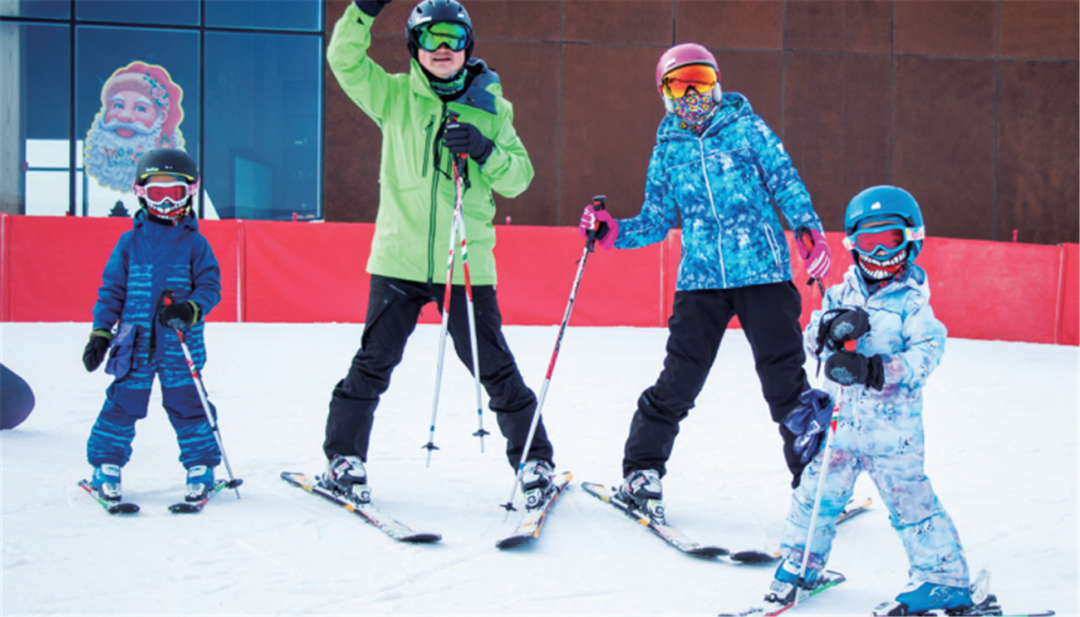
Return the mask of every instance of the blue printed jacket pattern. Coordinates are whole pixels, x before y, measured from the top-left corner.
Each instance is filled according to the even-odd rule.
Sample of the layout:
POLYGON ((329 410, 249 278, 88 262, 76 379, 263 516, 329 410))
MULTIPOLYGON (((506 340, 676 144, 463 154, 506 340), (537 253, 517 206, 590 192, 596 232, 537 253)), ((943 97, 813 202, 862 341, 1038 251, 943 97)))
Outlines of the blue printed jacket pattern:
MULTIPOLYGON (((822 569, 827 561, 835 533, 835 520, 852 495, 856 479, 863 470, 871 476, 890 514, 890 520, 901 539, 908 556, 911 581, 967 587, 970 574, 955 526, 940 502, 924 472, 923 387, 943 356, 947 331, 929 306, 930 291, 924 270, 912 263, 906 271, 871 295, 855 265, 850 267, 841 283, 828 289, 821 309, 813 312, 804 333, 804 346, 809 356, 825 361, 831 352, 825 350, 818 357, 816 337, 823 313, 841 307, 861 307, 869 313, 871 330, 857 341, 856 351, 867 356, 882 354, 886 382, 880 392, 862 385, 843 387, 826 379, 826 389, 833 398, 841 396, 841 408, 810 557, 811 568, 822 569)), ((804 472, 793 499, 782 542, 783 553, 791 559, 801 560, 806 542, 810 516, 821 472, 821 451, 804 472)))
POLYGON ((676 290, 725 289, 787 281, 792 279, 790 255, 777 209, 783 214, 790 229, 806 226, 821 230, 821 223, 811 204, 810 196, 779 139, 760 117, 754 113, 748 100, 739 93, 725 93, 719 108, 700 137, 679 126, 678 116, 668 113, 660 124, 649 166, 642 209, 638 216, 620 220, 616 247, 622 249, 637 248, 661 241, 682 218, 682 251, 676 290))
MULTIPOLYGON (((156 322, 156 313, 164 289, 172 289, 177 302, 190 300, 199 304, 204 318, 219 303, 221 291, 220 268, 208 242, 199 232, 197 220, 190 215, 176 226, 166 226, 147 221, 141 209, 134 218, 133 229, 123 234, 117 243, 103 271, 103 282, 93 309, 93 328, 111 330, 117 322, 135 325, 135 339, 130 371, 113 381, 106 393, 106 400, 91 433, 86 450, 91 465, 110 463, 124 465, 131 456, 135 422, 145 416, 155 375, 160 379, 164 407, 176 432, 185 468, 197 465, 217 466, 220 455, 175 331, 156 322)), ((201 371, 206 359, 203 335, 205 323, 201 320, 183 330, 185 340, 197 368, 201 371)))

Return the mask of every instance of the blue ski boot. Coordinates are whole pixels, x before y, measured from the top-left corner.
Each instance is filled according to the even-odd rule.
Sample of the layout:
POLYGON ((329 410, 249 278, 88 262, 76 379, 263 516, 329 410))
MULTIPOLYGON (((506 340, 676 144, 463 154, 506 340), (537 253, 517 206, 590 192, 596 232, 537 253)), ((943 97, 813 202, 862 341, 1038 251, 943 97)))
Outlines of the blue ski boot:
POLYGON ((215 483, 214 472, 213 468, 205 465, 197 465, 187 469, 186 491, 185 502, 197 502, 205 500, 214 487, 215 483))
POLYGON ((971 607, 973 601, 969 588, 943 585, 927 582, 911 582, 901 592, 894 601, 881 604, 875 610, 874 615, 920 615, 932 610, 962 613, 963 609, 971 607))
MULTIPOLYGON (((799 576, 801 569, 801 561, 797 561, 787 558, 782 561, 775 572, 773 580, 765 597, 766 602, 784 605, 794 602, 799 586, 799 576)), ((812 589, 816 584, 819 572, 808 565, 805 575, 803 589, 812 589)))
POLYGON ((91 484, 101 498, 111 502, 120 502, 122 497, 121 480, 121 466, 113 464, 104 464, 94 468, 91 484))

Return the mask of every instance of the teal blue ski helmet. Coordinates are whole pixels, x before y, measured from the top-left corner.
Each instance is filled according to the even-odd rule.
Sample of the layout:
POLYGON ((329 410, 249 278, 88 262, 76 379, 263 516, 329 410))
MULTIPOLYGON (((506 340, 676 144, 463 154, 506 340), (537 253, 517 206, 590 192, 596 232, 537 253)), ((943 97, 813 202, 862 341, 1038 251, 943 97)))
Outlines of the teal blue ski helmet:
POLYGON ((910 247, 909 259, 914 260, 921 250, 925 236, 925 227, 920 207, 912 195, 902 188, 889 185, 880 185, 865 189, 851 199, 846 209, 844 223, 845 234, 844 245, 848 251, 858 252, 856 233, 862 224, 871 221, 885 221, 890 220, 903 221, 904 247, 910 247))

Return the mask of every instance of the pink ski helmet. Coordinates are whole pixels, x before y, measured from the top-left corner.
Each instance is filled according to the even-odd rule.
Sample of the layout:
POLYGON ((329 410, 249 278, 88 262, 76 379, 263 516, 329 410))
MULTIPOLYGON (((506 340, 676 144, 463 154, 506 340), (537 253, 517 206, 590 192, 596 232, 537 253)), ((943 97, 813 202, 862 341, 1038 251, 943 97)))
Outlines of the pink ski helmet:
POLYGON ((713 91, 713 97, 715 101, 719 102, 722 96, 722 91, 720 85, 720 72, 715 57, 704 47, 695 43, 683 43, 670 48, 661 56, 656 66, 655 74, 657 88, 665 102, 665 107, 670 107, 669 102, 663 95, 663 77, 672 70, 679 67, 692 64, 705 64, 711 66, 717 73, 717 84, 713 91))

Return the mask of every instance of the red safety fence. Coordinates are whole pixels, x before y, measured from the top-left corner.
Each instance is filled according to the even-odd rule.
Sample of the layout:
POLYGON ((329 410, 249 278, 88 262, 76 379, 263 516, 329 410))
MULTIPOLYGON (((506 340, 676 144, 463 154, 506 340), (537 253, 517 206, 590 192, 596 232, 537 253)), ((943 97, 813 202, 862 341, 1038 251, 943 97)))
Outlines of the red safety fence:
MULTIPOLYGON (((361 323, 365 317, 369 277, 365 270, 373 232, 373 224, 230 221, 200 221, 200 228, 211 244, 222 267, 222 302, 208 317, 209 321, 292 323, 338 322, 361 323)), ((929 273, 933 309, 955 338, 1080 345, 1080 244, 1051 246, 928 237, 918 261, 929 273)), ((15 216, 4 214, 0 216, 0 321, 21 322, 89 321, 105 264, 119 236, 131 227, 131 219, 15 216)), ((661 243, 636 250, 597 250, 589 258, 570 323, 575 326, 665 327, 671 310, 681 249, 680 234, 676 229, 661 243)), ((584 244, 575 227, 497 226, 496 258, 499 270, 498 295, 505 325, 555 325, 561 321, 584 244)), ((825 285, 838 283, 852 259, 842 248, 840 232, 826 234, 834 252, 834 267, 825 285)), ((803 324, 821 301, 817 288, 804 285, 807 278, 796 256, 796 284, 803 296, 803 324)), ((423 323, 439 322, 433 306, 420 317, 423 323)))

